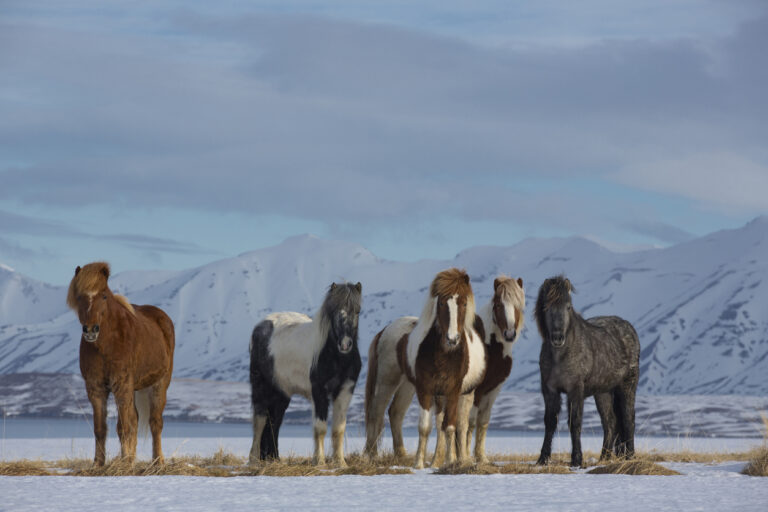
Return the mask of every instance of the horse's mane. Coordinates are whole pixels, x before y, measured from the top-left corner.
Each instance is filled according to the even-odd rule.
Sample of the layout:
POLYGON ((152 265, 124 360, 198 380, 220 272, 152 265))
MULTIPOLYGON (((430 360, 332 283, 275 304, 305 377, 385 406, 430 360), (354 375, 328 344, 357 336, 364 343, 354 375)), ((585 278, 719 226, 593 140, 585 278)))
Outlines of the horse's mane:
POLYGON ((525 294, 524 290, 517 280, 504 275, 499 275, 495 281, 496 287, 494 295, 500 297, 502 301, 511 303, 522 313, 516 315, 516 331, 521 332, 524 326, 525 318, 523 313, 525 309, 525 294))
POLYGON ((341 284, 333 283, 329 288, 324 300, 313 320, 317 325, 316 335, 317 334, 314 357, 317 358, 327 339, 331 326, 332 319, 334 314, 341 309, 345 310, 350 314, 359 314, 362 299, 361 290, 356 284, 346 283, 341 284))
POLYGON ((535 309, 535 315, 538 328, 543 339, 546 338, 545 314, 546 310, 556 305, 571 301, 570 293, 575 290, 570 281, 563 275, 559 275, 545 280, 540 287, 535 309))
POLYGON ((93 295, 105 289, 124 307, 131 313, 135 315, 135 311, 132 305, 126 297, 118 294, 112 294, 108 287, 107 283, 110 273, 110 265, 106 262, 93 262, 82 267, 77 267, 75 274, 70 283, 67 296, 67 303, 70 308, 77 311, 77 298, 86 295, 93 295))
POLYGON ((72 310, 77 310, 77 298, 85 295, 97 293, 107 287, 107 280, 110 274, 110 267, 108 263, 104 262, 93 262, 82 267, 77 267, 75 274, 70 283, 67 298, 67 304, 72 310))
POLYGON ((458 294, 467 297, 466 315, 464 324, 466 329, 471 329, 474 324, 475 312, 474 296, 472 290, 469 277, 466 271, 454 268, 438 272, 430 286, 430 294, 425 303, 421 314, 416 325, 408 338, 417 342, 411 346, 418 347, 421 341, 426 337, 436 318, 436 302, 438 297, 452 296, 458 294))

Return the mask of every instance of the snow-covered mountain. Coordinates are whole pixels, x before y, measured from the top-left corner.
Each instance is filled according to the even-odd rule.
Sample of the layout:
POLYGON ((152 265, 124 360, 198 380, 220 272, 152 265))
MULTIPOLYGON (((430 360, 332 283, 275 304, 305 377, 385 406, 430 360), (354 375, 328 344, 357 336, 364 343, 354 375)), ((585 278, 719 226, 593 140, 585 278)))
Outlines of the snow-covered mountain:
MULTIPOLYGON (((586 316, 617 314, 633 322, 642 340, 640 392, 654 394, 767 394, 768 386, 768 217, 760 217, 739 229, 722 231, 665 249, 618 254, 583 238, 529 239, 509 247, 472 247, 450 260, 426 260, 410 263, 381 260, 360 245, 305 236, 291 237, 279 245, 180 272, 123 272, 110 278, 111 288, 137 304, 152 303, 165 309, 175 321, 177 337, 174 376, 233 381, 247 381, 248 341, 253 326, 271 311, 290 310, 314 313, 331 281, 362 281, 364 299, 360 325, 361 349, 365 352, 374 334, 395 317, 420 313, 427 287, 436 272, 453 265, 468 269, 478 305, 490 300, 493 278, 500 273, 524 278, 528 300, 527 327, 515 350, 515 361, 508 389, 536 392, 539 388, 538 357, 540 341, 531 312, 539 285, 548 276, 565 273, 577 288, 573 304, 586 316)), ((65 305, 66 288, 44 285, 0 266, 0 373, 37 372, 78 373, 79 327, 76 316, 65 305)))

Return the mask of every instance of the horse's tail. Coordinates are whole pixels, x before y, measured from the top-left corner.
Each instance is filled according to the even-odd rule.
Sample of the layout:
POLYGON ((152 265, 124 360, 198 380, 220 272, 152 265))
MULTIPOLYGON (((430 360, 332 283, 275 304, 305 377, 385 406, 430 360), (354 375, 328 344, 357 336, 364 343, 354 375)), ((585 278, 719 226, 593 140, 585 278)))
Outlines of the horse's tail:
POLYGON ((364 404, 366 424, 372 424, 373 418, 370 418, 372 402, 375 394, 378 369, 378 344, 383 332, 383 329, 373 339, 369 348, 368 357, 368 369, 366 381, 365 396, 364 404))
POLYGON ((145 437, 149 434, 150 398, 150 394, 152 391, 152 387, 148 387, 134 392, 134 400, 136 409, 138 413, 138 437, 145 437))

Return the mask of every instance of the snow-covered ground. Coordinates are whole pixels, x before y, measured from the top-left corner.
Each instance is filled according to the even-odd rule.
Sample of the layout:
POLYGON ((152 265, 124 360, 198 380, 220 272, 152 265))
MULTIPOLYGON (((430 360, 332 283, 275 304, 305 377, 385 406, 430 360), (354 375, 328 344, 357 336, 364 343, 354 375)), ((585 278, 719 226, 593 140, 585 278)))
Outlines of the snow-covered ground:
MULTIPOLYGON (((683 476, 636 476, 573 474, 458 476, 436 476, 428 469, 405 475, 317 477, 249 477, 215 478, 163 476, 159 477, 0 477, 0 510, 139 510, 143 512, 154 510, 231 510, 246 507, 258 510, 411 510, 457 510, 461 509, 563 511, 651 510, 658 512, 677 510, 713 510, 764 511, 768 498, 768 479, 741 476, 742 462, 726 462, 711 465, 670 463, 664 465, 681 472, 683 476)), ((26 458, 50 460, 63 457, 92 457, 93 439, 82 436, 83 429, 70 423, 75 420, 7 420, 2 459, 26 458), (67 431, 70 437, 47 437, 57 430, 67 431)), ((210 454, 221 448, 244 457, 250 446, 246 424, 219 429, 215 425, 188 425, 171 423, 165 428, 179 437, 167 437, 164 442, 166 454, 210 454)), ((639 449, 714 451, 743 451, 759 443, 756 439, 680 438, 638 438, 639 449)), ((536 453, 540 447, 541 435, 493 431, 488 439, 489 453, 536 453)), ((289 426, 280 437, 283 454, 309 455, 312 451, 309 426, 289 426)), ((347 436, 349 450, 359 450, 363 444, 362 433, 352 427, 347 436)), ((555 442, 555 449, 567 450, 571 447, 567 436, 562 432, 555 442)), ((596 436, 585 436, 585 449, 597 449, 601 440, 596 436)), ((110 455, 117 453, 117 442, 112 433, 107 444, 110 455)), ((147 441, 140 443, 140 457, 147 458, 151 449, 147 441)), ((405 440, 411 450, 416 440, 412 430, 405 440)))

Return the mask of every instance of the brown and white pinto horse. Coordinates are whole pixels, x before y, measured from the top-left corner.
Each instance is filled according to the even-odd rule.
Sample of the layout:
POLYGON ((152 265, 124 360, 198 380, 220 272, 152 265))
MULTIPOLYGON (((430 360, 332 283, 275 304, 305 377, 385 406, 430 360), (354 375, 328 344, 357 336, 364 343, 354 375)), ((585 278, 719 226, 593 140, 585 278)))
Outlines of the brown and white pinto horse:
POLYGON ((487 328, 484 340, 487 349, 486 372, 484 379, 475 390, 473 406, 470 413, 467 436, 467 449, 471 443, 472 433, 476 427, 475 453, 476 462, 487 462, 485 451, 485 439, 492 407, 504 383, 511 373, 512 363, 512 347, 519 338, 524 326, 525 294, 521 277, 516 280, 505 276, 499 276, 494 281, 494 294, 490 302, 479 310, 478 314, 487 328))
POLYGON ((109 265, 104 262, 95 262, 76 269, 68 290, 67 303, 76 313, 83 327, 80 348, 80 369, 93 410, 95 442, 95 464, 105 465, 105 443, 107 432, 107 401, 110 391, 114 394, 118 410, 117 430, 121 445, 121 456, 130 462, 135 459, 139 419, 146 424, 147 414, 153 441, 153 459, 162 464, 161 432, 163 427, 162 413, 166 403, 166 392, 171 379, 175 340, 173 322, 161 309, 150 305, 131 305, 125 297, 111 293, 107 283, 110 273, 109 265))
MULTIPOLYGON (((404 407, 400 408, 404 414, 415 390, 420 407, 419 440, 415 463, 415 468, 423 468, 427 442, 431 427, 431 412, 437 408, 436 397, 443 397, 445 414, 440 428, 446 436, 448 448, 446 462, 451 464, 455 459, 454 449, 457 423, 459 416, 459 403, 461 395, 471 392, 483 379, 485 372, 485 354, 482 325, 475 313, 474 299, 468 275, 462 270, 451 269, 438 273, 430 287, 430 293, 419 318, 407 317, 396 320, 376 336, 369 352, 369 371, 366 387, 367 454, 375 455, 378 437, 383 426, 383 411, 396 391, 395 402, 408 400, 404 407)), ((466 455, 464 444, 466 437, 462 432, 458 440, 460 458, 466 455)), ((395 442, 403 453, 401 438, 395 442)))
MULTIPOLYGON (((474 393, 467 396, 470 400, 469 404, 460 403, 460 408, 472 409, 460 413, 457 424, 457 439, 466 434, 466 451, 471 446, 472 431, 477 426, 475 454, 478 461, 486 461, 484 443, 492 406, 504 382, 509 375, 512 363, 511 354, 512 345, 519 337, 524 325, 525 296, 521 279, 516 280, 503 276, 494 279, 494 293, 492 299, 478 311, 483 337, 486 347, 486 374, 474 393), (462 416, 464 412, 470 417, 462 416)), ((366 392, 366 452, 371 456, 376 455, 379 436, 383 429, 384 413, 391 400, 389 411, 390 426, 393 438, 393 448, 395 455, 401 457, 405 455, 402 433, 403 420, 415 392, 413 385, 402 377, 396 361, 395 346, 403 332, 411 332, 417 323, 417 317, 402 317, 389 325, 375 337, 369 350, 369 368, 366 392)), ((438 437, 433 465, 439 465, 445 456, 445 438, 438 428, 438 437)), ((437 420, 438 425, 442 417, 440 413, 437 420)))

